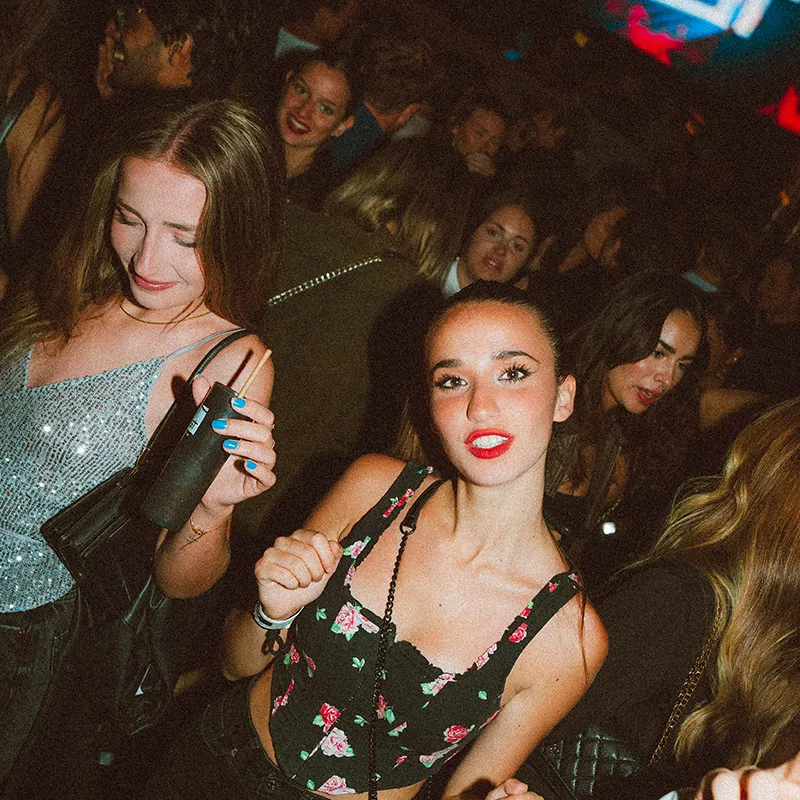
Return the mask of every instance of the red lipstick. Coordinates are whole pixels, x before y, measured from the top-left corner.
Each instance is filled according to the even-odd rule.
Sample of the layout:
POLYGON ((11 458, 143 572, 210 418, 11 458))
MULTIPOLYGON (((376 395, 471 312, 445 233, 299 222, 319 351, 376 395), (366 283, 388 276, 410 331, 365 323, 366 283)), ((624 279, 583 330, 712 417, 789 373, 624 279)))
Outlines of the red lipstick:
POLYGON ((482 459, 494 459, 506 453, 513 443, 513 436, 507 432, 491 429, 473 431, 464 442, 473 456, 482 459))
POLYGON ((660 397, 660 393, 658 393, 638 387, 636 389, 638 400, 645 406, 649 406, 653 403, 660 397))

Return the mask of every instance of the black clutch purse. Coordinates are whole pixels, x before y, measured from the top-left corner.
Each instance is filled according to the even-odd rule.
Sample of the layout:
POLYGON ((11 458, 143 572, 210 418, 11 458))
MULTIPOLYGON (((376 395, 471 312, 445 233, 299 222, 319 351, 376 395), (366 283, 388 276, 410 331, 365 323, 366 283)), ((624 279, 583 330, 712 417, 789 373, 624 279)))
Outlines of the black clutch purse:
POLYGON ((133 467, 120 470, 48 520, 40 529, 44 538, 70 572, 78 588, 78 620, 68 653, 65 667, 85 686, 87 694, 125 733, 131 734, 156 724, 166 709, 179 674, 187 667, 201 626, 191 624, 204 617, 214 590, 189 600, 170 600, 160 592, 150 572, 159 528, 138 512, 143 498, 194 413, 190 383, 223 348, 252 332, 239 328, 219 342, 197 365, 179 397, 170 408, 133 467))

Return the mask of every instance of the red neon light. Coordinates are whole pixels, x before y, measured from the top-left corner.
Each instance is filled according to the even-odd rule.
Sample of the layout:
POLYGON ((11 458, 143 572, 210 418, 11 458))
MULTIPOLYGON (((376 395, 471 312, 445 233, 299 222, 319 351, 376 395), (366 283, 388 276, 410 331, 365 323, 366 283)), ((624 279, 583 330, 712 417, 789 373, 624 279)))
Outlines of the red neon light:
POLYGON ((628 19, 628 27, 626 33, 632 44, 668 66, 672 64, 669 51, 680 48, 684 43, 666 33, 653 32, 645 23, 651 19, 643 5, 635 5, 630 8, 628 19))
POLYGON ((794 85, 790 85, 783 97, 776 103, 758 110, 758 113, 768 116, 773 116, 777 125, 786 130, 800 135, 800 95, 798 95, 798 91, 794 85))

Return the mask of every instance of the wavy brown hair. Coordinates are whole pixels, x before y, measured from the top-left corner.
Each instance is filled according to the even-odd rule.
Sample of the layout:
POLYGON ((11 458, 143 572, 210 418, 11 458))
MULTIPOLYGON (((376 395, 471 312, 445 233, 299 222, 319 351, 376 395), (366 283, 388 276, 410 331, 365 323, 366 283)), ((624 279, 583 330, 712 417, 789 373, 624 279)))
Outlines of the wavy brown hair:
POLYGON ((619 282, 586 325, 573 335, 568 343, 569 371, 576 377, 577 391, 573 423, 579 434, 578 461, 568 471, 568 478, 576 484, 587 477, 587 471, 579 456, 587 445, 599 445, 608 432, 609 416, 603 409, 603 389, 608 373, 615 367, 644 359, 656 349, 664 323, 672 311, 683 311, 690 315, 702 334, 698 352, 678 384, 645 413, 637 417, 615 408, 614 412, 623 429, 632 461, 631 476, 626 493, 675 482, 673 493, 679 481, 690 439, 698 425, 699 383, 705 361, 705 319, 699 298, 693 287, 679 275, 662 271, 649 270, 636 273, 619 282))
POLYGON ((683 499, 675 505, 666 529, 651 554, 650 560, 675 561, 692 564, 711 584, 724 627, 715 663, 709 665, 714 700, 689 715, 680 730, 675 749, 679 759, 708 753, 731 769, 759 763, 772 749, 797 716, 800 705, 800 497, 800 397, 773 408, 747 427, 735 440, 717 485, 683 499))
POLYGON ((81 315, 92 307, 101 307, 123 294, 122 268, 111 245, 109 234, 121 163, 127 157, 140 157, 162 161, 200 180, 208 191, 197 234, 197 252, 206 282, 204 302, 216 314, 238 325, 254 325, 261 319, 282 240, 285 181, 282 153, 255 113, 230 100, 192 101, 178 93, 145 98, 131 113, 119 112, 115 128, 100 145, 98 164, 88 198, 75 204, 78 210, 56 250, 46 278, 11 302, 0 335, 0 353, 7 354, 16 346, 50 338, 68 339, 81 315))

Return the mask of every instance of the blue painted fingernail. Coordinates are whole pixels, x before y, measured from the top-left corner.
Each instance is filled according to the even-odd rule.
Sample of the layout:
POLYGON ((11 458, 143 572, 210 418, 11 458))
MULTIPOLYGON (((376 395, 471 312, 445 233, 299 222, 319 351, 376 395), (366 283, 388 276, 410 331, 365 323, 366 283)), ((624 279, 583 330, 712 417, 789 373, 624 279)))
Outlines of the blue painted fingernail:
POLYGON ((228 421, 225 419, 216 419, 211 422, 212 429, 217 430, 225 430, 228 425, 228 421))
POLYGON ((253 461, 247 460, 245 463, 246 468, 250 470, 254 470, 257 468, 257 464, 253 461))
POLYGON ((246 399, 238 397, 231 400, 231 405, 237 409, 241 409, 245 408, 246 404, 246 399))
POLYGON ((228 439, 223 442, 223 447, 234 450, 238 448, 239 441, 228 439))

